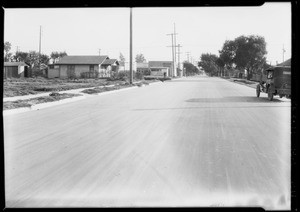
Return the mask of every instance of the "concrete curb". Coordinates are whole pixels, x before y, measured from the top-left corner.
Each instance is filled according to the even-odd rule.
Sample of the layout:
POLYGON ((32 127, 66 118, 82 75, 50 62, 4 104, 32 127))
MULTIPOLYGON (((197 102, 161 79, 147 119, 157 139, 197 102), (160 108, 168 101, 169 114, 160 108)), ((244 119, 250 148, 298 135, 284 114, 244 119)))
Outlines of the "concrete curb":
POLYGON ((52 102, 44 103, 33 105, 30 107, 25 107, 8 110, 4 110, 3 113, 4 117, 5 115, 9 115, 16 114, 26 112, 33 111, 41 109, 46 108, 57 105, 66 104, 64 103, 74 102, 79 100, 84 99, 87 97, 85 96, 77 96, 79 97, 74 97, 60 100, 52 102))
POLYGON ((239 84, 244 85, 251 88, 256 89, 256 85, 258 84, 254 84, 250 85, 240 82, 232 81, 235 83, 239 84))

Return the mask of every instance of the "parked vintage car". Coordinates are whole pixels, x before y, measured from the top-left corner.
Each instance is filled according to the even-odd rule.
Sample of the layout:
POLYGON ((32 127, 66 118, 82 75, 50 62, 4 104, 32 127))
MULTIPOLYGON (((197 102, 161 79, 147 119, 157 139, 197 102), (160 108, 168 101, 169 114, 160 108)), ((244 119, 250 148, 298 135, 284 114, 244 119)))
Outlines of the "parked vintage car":
POLYGON ((261 96, 260 95, 260 92, 264 92, 268 94, 268 98, 271 102, 273 99, 274 95, 279 95, 280 99, 284 96, 288 98, 291 98, 291 67, 289 66, 277 66, 268 69, 264 71, 266 77, 262 77, 262 78, 259 84, 257 85, 256 92, 257 97, 261 96))

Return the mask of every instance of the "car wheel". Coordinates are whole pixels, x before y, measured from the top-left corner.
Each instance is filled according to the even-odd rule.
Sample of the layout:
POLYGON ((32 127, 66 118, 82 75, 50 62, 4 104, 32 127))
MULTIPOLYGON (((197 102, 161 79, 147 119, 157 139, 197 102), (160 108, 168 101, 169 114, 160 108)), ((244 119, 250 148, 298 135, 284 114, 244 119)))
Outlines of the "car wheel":
POLYGON ((268 98, 271 102, 273 99, 273 95, 274 97, 273 93, 269 92, 268 93, 268 98))

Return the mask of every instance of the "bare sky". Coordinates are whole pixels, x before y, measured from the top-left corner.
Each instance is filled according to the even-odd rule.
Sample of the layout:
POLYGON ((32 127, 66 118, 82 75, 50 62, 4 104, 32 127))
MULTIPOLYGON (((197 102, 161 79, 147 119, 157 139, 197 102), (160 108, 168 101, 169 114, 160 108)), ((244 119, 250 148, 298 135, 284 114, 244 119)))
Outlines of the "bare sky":
MULTIPOLYGON (((190 52, 190 59, 197 61, 202 53, 212 53, 217 55, 226 39, 232 40, 241 35, 259 35, 265 37, 267 44, 267 60, 271 61, 273 65, 283 60, 283 44, 286 51, 284 55, 285 60, 291 57, 291 3, 267 3, 260 7, 182 7, 164 8, 160 7, 154 8, 133 8, 133 56, 139 53, 143 53, 147 60, 172 60, 171 48, 167 47, 171 45, 171 36, 165 35, 174 31, 174 23, 176 24, 177 42, 183 46, 180 50, 181 61, 187 59, 186 52, 190 52)), ((80 8, 64 9, 5 9, 4 40, 12 43, 12 52, 16 52, 17 46, 20 51, 39 50, 39 27, 42 26, 42 53, 50 55, 51 51, 65 51, 70 55, 99 55, 99 48, 102 55, 107 55, 111 58, 119 59, 120 51, 129 62, 129 8, 80 8)))

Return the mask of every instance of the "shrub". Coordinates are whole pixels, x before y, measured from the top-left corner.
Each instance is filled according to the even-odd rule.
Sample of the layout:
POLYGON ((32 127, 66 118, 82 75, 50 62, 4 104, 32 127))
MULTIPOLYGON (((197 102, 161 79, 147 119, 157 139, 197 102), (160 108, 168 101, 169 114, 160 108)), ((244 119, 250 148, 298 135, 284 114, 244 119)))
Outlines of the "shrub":
POLYGON ((110 76, 109 80, 118 80, 127 81, 125 80, 129 79, 130 74, 129 71, 118 71, 120 72, 115 73, 117 72, 113 72, 111 78, 110 76))
POLYGON ((144 78, 144 74, 140 72, 136 72, 134 76, 135 79, 143 80, 144 78))

